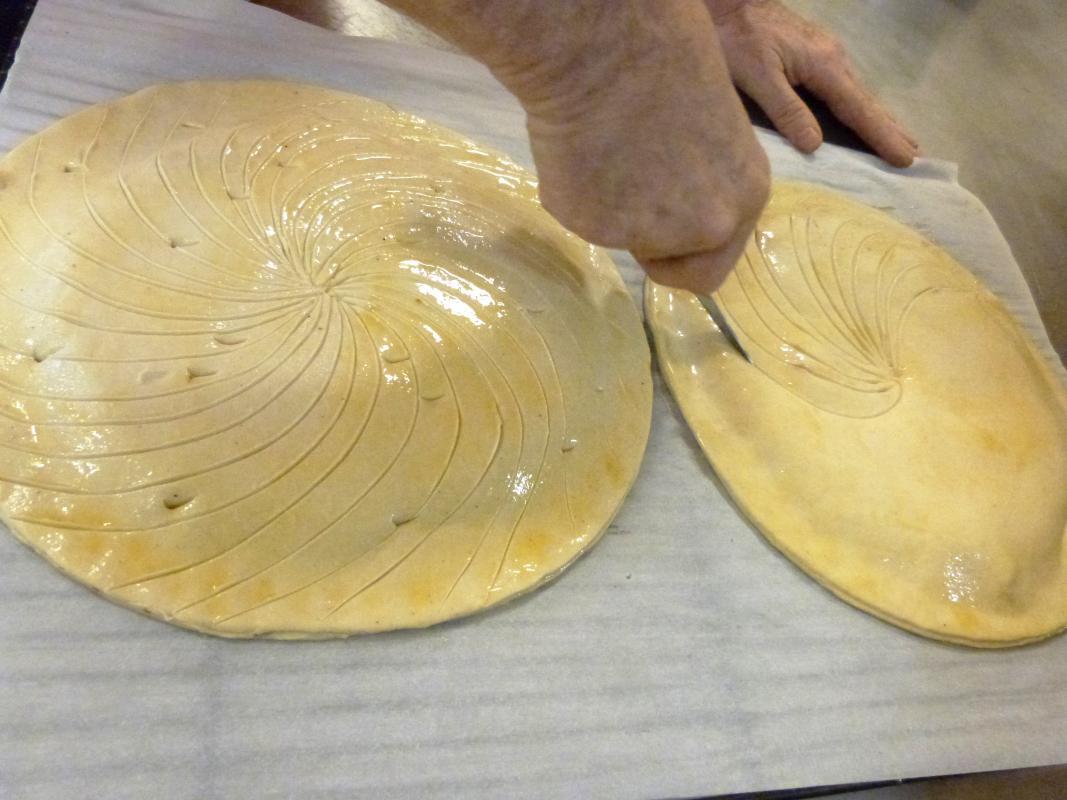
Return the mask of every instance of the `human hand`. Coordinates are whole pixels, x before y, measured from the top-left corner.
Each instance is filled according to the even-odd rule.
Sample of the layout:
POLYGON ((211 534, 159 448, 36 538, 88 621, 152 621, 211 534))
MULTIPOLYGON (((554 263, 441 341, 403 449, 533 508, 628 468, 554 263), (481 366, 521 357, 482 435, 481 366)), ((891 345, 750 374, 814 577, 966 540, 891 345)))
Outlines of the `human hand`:
POLYGON ((861 83, 837 38, 800 17, 776 0, 704 0, 713 18, 730 75, 736 85, 758 103, 779 131, 799 150, 812 153, 822 142, 821 130, 813 114, 793 90, 794 86, 803 85, 826 102, 833 113, 863 139, 886 161, 896 167, 908 167, 918 153, 918 143, 861 83))
POLYGON ((717 49, 713 26, 699 2, 663 2, 651 7, 620 4, 613 18, 614 33, 606 38, 603 18, 598 20, 600 41, 590 35, 566 61, 566 68, 553 72, 539 58, 531 68, 498 66, 493 70, 524 104, 543 206, 568 228, 594 244, 630 250, 654 281, 705 294, 717 288, 740 258, 769 193, 769 165, 733 87, 717 49), (633 18, 622 21, 628 7, 633 18))
POLYGON ((589 0, 383 0, 390 5, 424 23, 485 63, 524 106, 543 206, 565 226, 596 245, 630 250, 654 281, 693 291, 710 292, 719 286, 741 256, 769 193, 770 168, 731 82, 710 15, 701 0, 658 0, 654 2, 589 0))

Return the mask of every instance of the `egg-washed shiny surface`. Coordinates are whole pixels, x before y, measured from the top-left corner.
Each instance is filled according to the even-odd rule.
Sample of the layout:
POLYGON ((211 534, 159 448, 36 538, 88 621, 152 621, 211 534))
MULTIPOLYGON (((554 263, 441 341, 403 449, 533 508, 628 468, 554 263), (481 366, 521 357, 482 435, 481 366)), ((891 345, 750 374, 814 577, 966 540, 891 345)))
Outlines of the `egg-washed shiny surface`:
POLYGON ((512 162, 442 129, 360 97, 288 83, 253 81, 166 84, 78 113, 25 141, 0 163, 0 472, 3 520, 16 536, 68 574, 117 601, 178 624, 226 636, 320 637, 426 625, 473 612, 530 589, 555 574, 595 542, 616 512, 636 475, 651 421, 649 354, 638 313, 608 257, 562 229, 538 205, 534 178, 512 162))
POLYGON ((885 214, 824 190, 797 184, 778 184, 739 266, 716 296, 753 363, 747 364, 730 348, 693 295, 650 284, 646 288, 646 312, 667 382, 709 460, 740 508, 779 550, 841 598, 896 625, 927 636, 977 646, 1005 646, 1047 637, 1067 627, 1067 393, 1007 311, 972 275, 939 248, 885 214))

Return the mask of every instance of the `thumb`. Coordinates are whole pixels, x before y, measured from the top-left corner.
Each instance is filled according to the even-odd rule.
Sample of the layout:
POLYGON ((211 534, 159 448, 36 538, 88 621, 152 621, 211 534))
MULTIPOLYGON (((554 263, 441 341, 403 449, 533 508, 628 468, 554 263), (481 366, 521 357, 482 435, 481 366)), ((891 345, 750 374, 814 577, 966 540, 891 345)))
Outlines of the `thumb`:
POLYGON ((722 285, 742 255, 748 237, 743 237, 721 249, 663 258, 645 258, 634 256, 653 282, 700 294, 710 294, 722 285))

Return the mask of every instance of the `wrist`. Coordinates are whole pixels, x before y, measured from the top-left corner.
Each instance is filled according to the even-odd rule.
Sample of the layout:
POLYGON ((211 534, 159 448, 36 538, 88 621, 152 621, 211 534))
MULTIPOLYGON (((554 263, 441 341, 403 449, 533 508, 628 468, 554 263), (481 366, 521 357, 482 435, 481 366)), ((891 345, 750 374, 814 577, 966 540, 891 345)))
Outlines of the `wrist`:
POLYGON ((713 24, 701 0, 659 0, 654 4, 629 0, 609 4, 596 0, 573 0, 559 3, 536 3, 518 30, 519 35, 494 54, 482 58, 498 80, 518 98, 528 113, 546 122, 566 122, 610 98, 616 85, 624 83, 690 80, 690 73, 703 71, 703 63, 719 60, 713 24), (664 70, 667 63, 683 72, 664 70))

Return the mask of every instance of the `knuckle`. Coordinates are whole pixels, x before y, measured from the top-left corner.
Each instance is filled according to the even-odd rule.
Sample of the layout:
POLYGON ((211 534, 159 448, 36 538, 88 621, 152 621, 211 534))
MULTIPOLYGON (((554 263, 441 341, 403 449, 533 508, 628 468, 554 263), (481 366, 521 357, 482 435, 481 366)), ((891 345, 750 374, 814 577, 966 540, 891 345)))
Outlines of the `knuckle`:
POLYGON ((702 217, 698 241, 699 247, 692 249, 718 250, 733 244, 748 231, 767 203, 771 190, 771 181, 769 169, 760 169, 758 165, 754 165, 740 175, 731 188, 728 196, 723 196, 702 217))
POLYGON ((720 205, 716 212, 705 216, 701 233, 701 243, 705 248, 713 250, 720 248, 731 241, 736 235, 738 229, 742 223, 744 214, 740 203, 733 203, 720 205))
POLYGON ((661 261, 676 259, 686 254, 717 250, 732 241, 744 218, 744 208, 734 200, 721 197, 716 200, 692 205, 681 215, 674 215, 661 226, 654 228, 635 228, 628 231, 623 246, 640 256, 661 261))
POLYGON ((770 84, 783 74, 782 59, 772 51, 768 51, 753 59, 751 65, 751 71, 756 79, 763 83, 770 84))
POLYGON ((747 195, 749 216, 757 216, 769 200, 772 185, 769 170, 760 171, 760 172, 753 177, 747 195))
POLYGON ((846 52, 843 44, 837 37, 827 34, 819 38, 815 49, 820 61, 832 65, 836 65, 843 64, 846 60, 846 52))

